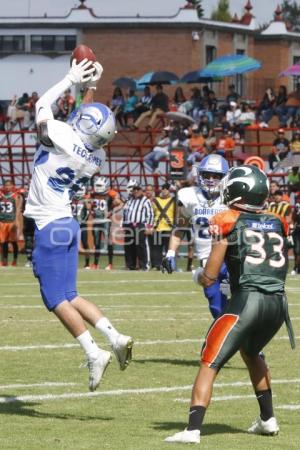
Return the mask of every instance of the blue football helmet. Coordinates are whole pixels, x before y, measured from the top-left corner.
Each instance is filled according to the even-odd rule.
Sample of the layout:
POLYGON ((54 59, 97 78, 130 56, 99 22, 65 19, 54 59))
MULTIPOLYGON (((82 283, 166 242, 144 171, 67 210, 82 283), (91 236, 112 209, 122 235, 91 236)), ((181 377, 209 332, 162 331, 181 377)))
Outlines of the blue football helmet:
POLYGON ((220 155, 216 154, 212 154, 207 156, 201 161, 197 167, 198 180, 198 184, 202 190, 210 196, 220 194, 220 189, 221 179, 228 173, 229 167, 227 161, 220 155), (216 175, 215 179, 212 175, 216 175))
POLYGON ((68 122, 90 152, 102 147, 114 138, 116 131, 116 125, 114 113, 106 105, 99 103, 91 103, 89 104, 81 104, 77 110, 69 117, 68 122))

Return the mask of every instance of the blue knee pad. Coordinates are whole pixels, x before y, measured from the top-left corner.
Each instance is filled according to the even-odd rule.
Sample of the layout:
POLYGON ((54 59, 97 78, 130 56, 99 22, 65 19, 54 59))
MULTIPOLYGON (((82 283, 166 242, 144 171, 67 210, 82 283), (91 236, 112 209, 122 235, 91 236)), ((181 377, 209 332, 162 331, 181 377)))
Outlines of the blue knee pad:
POLYGON ((220 315, 227 303, 227 297, 221 293, 220 289, 220 285, 223 280, 228 279, 228 274, 227 269, 225 264, 223 264, 219 273, 218 280, 208 287, 204 289, 204 293, 207 299, 209 304, 209 308, 213 318, 217 318, 220 315))

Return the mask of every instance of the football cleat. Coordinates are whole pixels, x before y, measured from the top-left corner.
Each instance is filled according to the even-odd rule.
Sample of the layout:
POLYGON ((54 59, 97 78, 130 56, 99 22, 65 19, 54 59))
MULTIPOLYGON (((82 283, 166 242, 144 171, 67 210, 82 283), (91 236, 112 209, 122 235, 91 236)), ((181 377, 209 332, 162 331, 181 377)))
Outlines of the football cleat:
POLYGON ((190 443, 199 444, 200 442, 200 430, 196 429, 197 430, 189 430, 185 429, 184 431, 176 433, 173 435, 168 437, 164 440, 165 442, 174 443, 190 443))
POLYGON ((87 361, 87 366, 89 370, 89 390, 93 392, 98 387, 103 376, 108 366, 112 359, 112 356, 110 352, 102 350, 101 349, 97 359, 91 359, 87 361))
POLYGON ((130 336, 126 336, 121 334, 119 334, 116 340, 115 344, 112 345, 112 349, 116 357, 119 364, 120 370, 125 370, 131 361, 132 357, 132 349, 134 341, 133 340, 130 336))
POLYGON ((13 262, 12 260, 11 266, 16 267, 17 266, 17 262, 15 259, 13 262))
POLYGON ((259 416, 253 423, 249 429, 248 428, 248 433, 262 435, 267 435, 272 436, 277 435, 279 431, 279 427, 277 423, 276 417, 272 417, 266 421, 263 421, 259 416))
POLYGON ((112 264, 108 264, 105 268, 106 271, 110 271, 114 269, 113 268, 112 264))
POLYGON ((84 268, 86 270, 90 270, 91 268, 91 266, 89 265, 85 265, 84 268))
POLYGON ((89 267, 94 270, 95 270, 99 269, 99 265, 97 264, 93 264, 89 267))

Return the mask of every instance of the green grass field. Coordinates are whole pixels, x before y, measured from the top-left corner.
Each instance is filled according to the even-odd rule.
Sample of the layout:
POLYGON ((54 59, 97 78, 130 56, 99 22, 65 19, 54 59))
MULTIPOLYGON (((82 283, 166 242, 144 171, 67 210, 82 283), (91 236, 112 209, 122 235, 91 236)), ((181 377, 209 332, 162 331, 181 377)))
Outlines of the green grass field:
MULTIPOLYGON (((47 312, 40 299, 38 286, 30 270, 23 268, 21 259, 19 268, 0 268, 0 314, 1 330, 0 353, 0 449, 27 450, 83 449, 146 450, 184 447, 163 443, 165 437, 183 429, 186 423, 191 387, 197 370, 200 346, 211 319, 204 296, 191 280, 191 274, 183 272, 171 275, 164 275, 155 271, 138 273, 123 271, 79 271, 79 292, 100 306, 119 330, 134 337, 135 342, 133 363, 124 373, 120 371, 115 360, 111 363, 99 388, 94 394, 89 393, 87 383, 88 376, 87 369, 79 369, 84 357, 77 344, 52 314, 47 312)), ((207 413, 200 444, 202 449, 242 450, 281 449, 299 449, 300 395, 299 321, 300 317, 300 277, 288 277, 287 288, 291 313, 298 345, 295 351, 291 351, 284 326, 265 351, 272 374, 275 412, 281 428, 278 437, 248 436, 245 431, 259 413, 243 363, 237 354, 218 376, 211 405, 207 413)), ((108 347, 102 336, 93 330, 93 335, 99 344, 108 347)))

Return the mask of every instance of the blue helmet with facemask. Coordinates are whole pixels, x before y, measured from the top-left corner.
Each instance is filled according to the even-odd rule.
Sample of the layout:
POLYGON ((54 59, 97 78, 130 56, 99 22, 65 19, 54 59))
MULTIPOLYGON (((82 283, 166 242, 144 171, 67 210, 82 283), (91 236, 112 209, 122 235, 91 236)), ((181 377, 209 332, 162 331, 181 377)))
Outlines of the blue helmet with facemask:
POLYGON ((67 122, 71 125, 73 129, 83 142, 88 151, 93 151, 99 149, 113 140, 116 132, 116 125, 114 113, 106 105, 99 103, 90 103, 88 104, 81 104, 78 109, 73 112, 69 117, 67 122))
POLYGON ((209 196, 214 195, 218 195, 220 192, 220 187, 221 179, 228 173, 229 167, 227 162, 221 155, 215 154, 211 154, 202 159, 197 168, 198 178, 198 184, 202 190, 208 194, 209 196), (214 174, 216 176, 214 179, 214 174))

